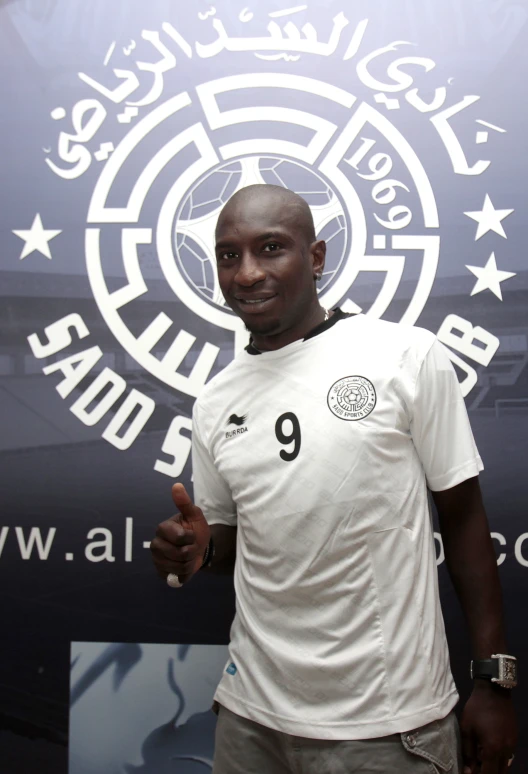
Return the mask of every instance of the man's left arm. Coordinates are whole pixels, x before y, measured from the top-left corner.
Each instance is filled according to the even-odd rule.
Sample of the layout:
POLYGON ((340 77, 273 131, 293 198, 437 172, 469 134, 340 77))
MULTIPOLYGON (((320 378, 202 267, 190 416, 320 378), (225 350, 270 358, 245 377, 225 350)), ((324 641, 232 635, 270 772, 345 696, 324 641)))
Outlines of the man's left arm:
MULTIPOLYGON (((432 495, 437 508, 447 567, 468 624, 474 660, 487 659, 493 654, 507 653, 503 620, 501 590, 495 554, 477 475, 443 491, 433 491, 432 495)), ((517 738, 516 722, 510 691, 484 679, 475 679, 473 691, 464 709, 461 721, 465 772, 473 774, 504 774, 508 771, 508 761, 514 750, 517 738)))

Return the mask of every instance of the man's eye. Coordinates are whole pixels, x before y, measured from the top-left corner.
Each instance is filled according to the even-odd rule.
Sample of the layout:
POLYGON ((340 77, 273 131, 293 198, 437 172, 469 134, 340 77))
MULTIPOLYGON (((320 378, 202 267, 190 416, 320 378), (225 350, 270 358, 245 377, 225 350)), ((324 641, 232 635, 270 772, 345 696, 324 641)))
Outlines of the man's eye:
POLYGON ((236 258, 236 253, 232 252, 223 252, 218 255, 218 260, 228 260, 236 258))
POLYGON ((276 243, 269 243, 264 246, 263 250, 272 252, 277 250, 280 249, 280 245, 276 243))

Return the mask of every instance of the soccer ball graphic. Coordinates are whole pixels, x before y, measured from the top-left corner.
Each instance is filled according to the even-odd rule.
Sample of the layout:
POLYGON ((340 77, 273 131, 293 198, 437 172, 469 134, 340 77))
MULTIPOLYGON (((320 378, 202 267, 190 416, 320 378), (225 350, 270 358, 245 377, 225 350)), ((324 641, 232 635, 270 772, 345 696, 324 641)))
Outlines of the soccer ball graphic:
POLYGON ((362 397, 360 390, 358 388, 354 388, 349 391, 345 398, 349 403, 353 404, 357 404, 361 401, 362 397))
POLYGON ((351 408, 351 410, 357 410, 357 407, 364 402, 364 396, 360 388, 361 387, 353 386, 345 391, 342 397, 343 401, 347 403, 351 408))
POLYGON ((347 385, 339 391, 338 401, 342 408, 351 411, 358 411, 364 406, 368 399, 367 390, 360 384, 350 384, 352 385, 347 385))
POLYGON ((325 271, 317 289, 319 293, 327 289, 341 271, 348 252, 348 220, 340 197, 318 172, 301 162, 275 156, 248 156, 222 165, 210 171, 195 183, 183 199, 177 212, 174 237, 176 262, 181 275, 192 289, 211 304, 230 312, 221 293, 218 283, 214 250, 214 233, 219 213, 226 202, 238 190, 251 184, 272 184, 291 189, 303 197, 308 203, 313 215, 317 237, 327 242, 327 253, 325 271))

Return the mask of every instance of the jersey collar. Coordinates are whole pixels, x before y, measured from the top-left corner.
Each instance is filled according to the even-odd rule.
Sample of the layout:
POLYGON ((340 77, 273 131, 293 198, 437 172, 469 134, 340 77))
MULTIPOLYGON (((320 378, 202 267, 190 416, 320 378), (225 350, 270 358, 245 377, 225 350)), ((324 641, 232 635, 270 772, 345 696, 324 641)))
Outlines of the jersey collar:
MULTIPOLYGON (((316 326, 311 330, 308 333, 302 340, 305 341, 316 336, 335 325, 339 320, 353 316, 354 316, 354 313, 348 313, 344 312, 338 307, 331 311, 335 312, 328 320, 324 321, 316 326)), ((251 336, 249 343, 245 348, 246 352, 251 355, 258 355, 263 353, 255 347, 252 342, 251 336)))

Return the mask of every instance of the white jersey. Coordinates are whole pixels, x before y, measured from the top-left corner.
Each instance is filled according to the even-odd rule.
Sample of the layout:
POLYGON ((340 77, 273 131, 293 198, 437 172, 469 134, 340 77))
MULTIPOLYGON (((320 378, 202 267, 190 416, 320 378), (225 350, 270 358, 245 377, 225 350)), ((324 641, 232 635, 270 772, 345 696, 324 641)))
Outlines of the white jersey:
POLYGON ((210 524, 237 525, 237 556, 235 569, 236 613, 230 632, 229 658, 214 698, 232 711, 268 727, 299 736, 332 740, 374 738, 408 730, 446 716, 459 699, 451 674, 439 597, 435 551, 427 489, 444 491, 483 470, 457 378, 444 348, 428 330, 337 312, 310 336, 275 351, 252 354, 244 350, 204 388, 193 408, 193 469, 195 501, 210 524))

